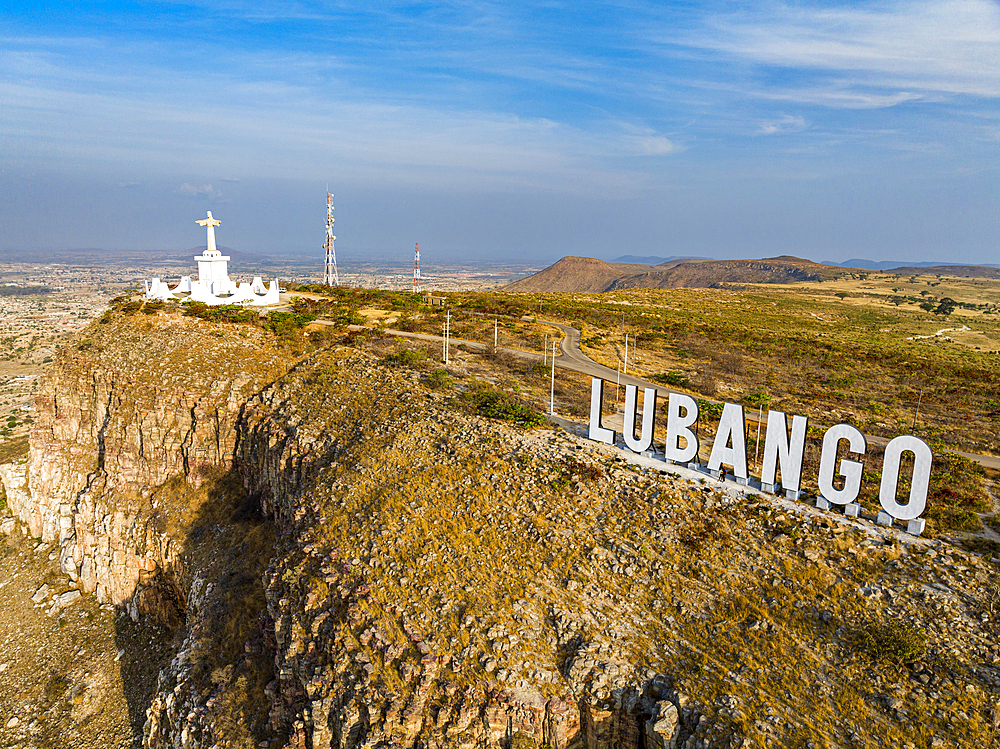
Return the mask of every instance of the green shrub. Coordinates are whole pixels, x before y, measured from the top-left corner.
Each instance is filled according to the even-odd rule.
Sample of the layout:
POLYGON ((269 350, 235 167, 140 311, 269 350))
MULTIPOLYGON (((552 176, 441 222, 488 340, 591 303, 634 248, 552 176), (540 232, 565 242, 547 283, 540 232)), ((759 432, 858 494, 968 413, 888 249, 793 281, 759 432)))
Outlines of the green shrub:
POLYGON ((946 451, 938 453, 934 456, 934 469, 931 475, 928 497, 928 505, 935 506, 959 507, 985 512, 991 509, 985 483, 985 470, 981 465, 955 452, 946 451))
POLYGON ((267 314, 265 327, 279 337, 286 338, 293 336, 304 327, 315 320, 317 316, 313 313, 272 311, 267 314))
POLYGON ((424 381, 427 386, 436 390, 445 390, 453 388, 453 381, 445 369, 438 368, 427 375, 424 381))
POLYGON ((237 305, 230 305, 210 306, 201 302, 185 301, 183 305, 185 315, 199 318, 207 321, 214 322, 237 324, 256 323, 259 319, 259 314, 255 310, 237 305))
POLYGON ((545 421, 545 416, 520 402, 511 394, 496 390, 482 389, 465 395, 466 399, 471 402, 478 414, 491 418, 514 423, 526 428, 541 426, 545 421))
POLYGON ((426 354, 421 351, 417 351, 405 349, 386 355, 381 361, 388 366, 406 366, 411 367, 419 365, 426 358, 426 354))
POLYGON ((940 530, 977 531, 982 529, 983 525, 977 513, 967 510, 944 507, 929 507, 924 514, 926 518, 934 522, 935 527, 940 530))
POLYGON ((918 628, 894 619, 890 619, 883 622, 871 622, 857 633, 857 644, 874 660, 893 663, 899 665, 913 663, 921 658, 925 651, 927 640, 926 634, 918 628))
POLYGON ((652 379, 670 386, 679 387, 690 387, 690 381, 687 375, 679 371, 671 370, 669 372, 653 375, 652 379))
MULTIPOLYGON (((703 399, 698 399, 697 402, 699 410, 699 416, 712 417, 717 417, 721 416, 724 407, 723 403, 711 401, 703 399)), ((664 407, 666 409, 666 403, 664 407)))
POLYGON ((742 400, 747 405, 755 407, 763 407, 768 405, 772 399, 771 395, 762 389, 757 388, 743 396, 742 400))

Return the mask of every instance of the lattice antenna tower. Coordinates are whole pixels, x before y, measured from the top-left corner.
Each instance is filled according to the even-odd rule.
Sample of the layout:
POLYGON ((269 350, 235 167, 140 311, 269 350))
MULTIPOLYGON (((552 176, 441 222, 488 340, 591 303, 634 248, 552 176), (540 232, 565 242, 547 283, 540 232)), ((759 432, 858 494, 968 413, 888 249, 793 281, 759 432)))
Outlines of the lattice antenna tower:
POLYGON ((418 293, 421 288, 420 256, 419 247, 419 243, 415 243, 414 267, 413 276, 413 292, 418 293))
POLYGON ((336 238, 333 233, 335 220, 333 216, 334 207, 333 204, 333 194, 327 192, 327 227, 325 247, 326 253, 323 284, 329 286, 339 286, 339 281, 334 244, 336 238))

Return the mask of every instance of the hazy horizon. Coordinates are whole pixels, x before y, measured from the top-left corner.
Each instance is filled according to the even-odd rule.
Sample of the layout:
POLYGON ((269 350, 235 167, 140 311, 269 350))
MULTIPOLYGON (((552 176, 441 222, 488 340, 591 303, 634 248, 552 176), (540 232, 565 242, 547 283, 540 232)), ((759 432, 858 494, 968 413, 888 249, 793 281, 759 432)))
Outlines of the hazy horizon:
POLYGON ((1000 244, 1000 64, 1000 5, 982 0, 940 2, 592 3, 487 3, 394 4, 191 2, 34 4, 17 0, 0 11, 0 252, 101 248, 105 251, 183 249, 205 242, 196 221, 209 209, 220 220, 219 243, 250 253, 322 258, 326 186, 335 194, 337 253, 345 262, 408 261, 416 241, 433 261, 549 264, 563 256, 692 255, 728 259, 792 255, 812 259, 986 264, 996 261, 1000 244))

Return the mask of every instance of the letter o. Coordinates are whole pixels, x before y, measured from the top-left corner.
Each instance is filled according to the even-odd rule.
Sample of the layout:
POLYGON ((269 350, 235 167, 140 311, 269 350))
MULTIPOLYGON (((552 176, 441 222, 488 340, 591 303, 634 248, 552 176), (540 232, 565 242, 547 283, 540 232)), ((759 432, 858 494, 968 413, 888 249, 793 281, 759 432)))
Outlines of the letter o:
POLYGON ((912 435, 903 435, 895 438, 889 442, 885 449, 879 496, 881 506, 891 516, 900 520, 910 520, 918 518, 925 510, 932 462, 932 451, 924 441, 912 435), (906 450, 914 454, 914 464, 908 503, 904 505, 897 502, 896 497, 901 456, 906 450))

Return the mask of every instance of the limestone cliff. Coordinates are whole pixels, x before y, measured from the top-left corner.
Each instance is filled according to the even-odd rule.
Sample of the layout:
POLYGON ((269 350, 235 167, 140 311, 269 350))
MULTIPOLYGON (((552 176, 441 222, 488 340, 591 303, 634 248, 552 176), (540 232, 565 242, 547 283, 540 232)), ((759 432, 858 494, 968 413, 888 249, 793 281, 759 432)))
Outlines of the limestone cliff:
POLYGON ((233 329, 175 315, 117 315, 91 326, 82 339, 60 351, 54 364, 48 369, 36 401, 30 453, 25 465, 7 467, 8 498, 14 514, 26 524, 32 535, 59 546, 61 568, 102 601, 131 606, 140 580, 152 580, 164 568, 172 580, 184 580, 181 539, 167 532, 171 508, 154 506, 150 499, 154 490, 175 476, 197 486, 211 470, 225 469, 231 463, 238 412, 248 397, 284 373, 291 362, 258 329, 233 329))

